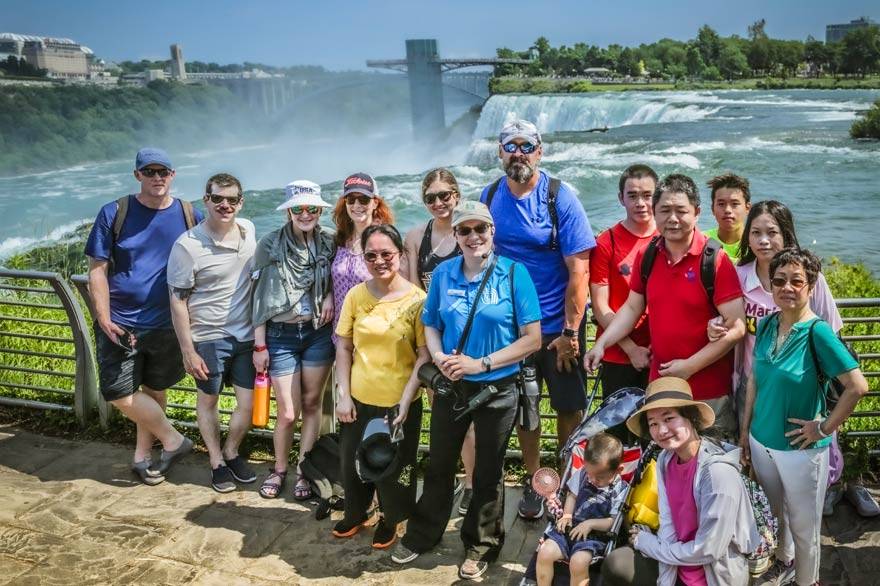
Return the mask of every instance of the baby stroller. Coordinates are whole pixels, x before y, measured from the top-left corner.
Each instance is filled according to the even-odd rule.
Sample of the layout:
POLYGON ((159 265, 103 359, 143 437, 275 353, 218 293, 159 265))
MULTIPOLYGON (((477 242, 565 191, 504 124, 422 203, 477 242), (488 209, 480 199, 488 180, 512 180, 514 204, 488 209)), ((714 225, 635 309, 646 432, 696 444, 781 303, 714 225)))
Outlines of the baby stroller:
MULTIPOLYGON (((599 433, 606 432, 619 438, 624 446, 622 477, 628 484, 625 502, 629 503, 629 496, 641 480, 642 474, 648 464, 656 458, 657 450, 653 444, 645 445, 626 428, 625 422, 641 406, 644 396, 643 389, 631 387, 621 389, 607 397, 595 412, 587 415, 570 436, 559 454, 565 464, 557 495, 558 503, 564 502, 570 484, 578 483, 583 470, 585 448, 590 439, 599 433)), ((601 537, 609 542, 603 555, 608 555, 618 543, 620 531, 629 508, 626 504, 614 519, 612 530, 601 537)), ((523 584, 532 584, 536 579, 537 552, 544 540, 542 535, 528 565, 523 578, 523 584)), ((554 573, 554 585, 566 585, 570 582, 567 563, 559 562, 554 573)), ((595 386, 588 403, 592 404, 596 391, 595 386)))

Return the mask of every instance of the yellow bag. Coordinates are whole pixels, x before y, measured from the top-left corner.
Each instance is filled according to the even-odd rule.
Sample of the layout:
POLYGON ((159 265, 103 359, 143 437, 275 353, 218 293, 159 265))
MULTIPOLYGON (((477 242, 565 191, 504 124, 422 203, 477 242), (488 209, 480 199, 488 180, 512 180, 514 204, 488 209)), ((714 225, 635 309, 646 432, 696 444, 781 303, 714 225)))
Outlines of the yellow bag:
POLYGON ((643 524, 655 531, 659 528, 659 512, 656 467, 656 461, 652 460, 645 466, 639 484, 631 488, 628 500, 629 510, 627 514, 627 519, 630 524, 643 524))

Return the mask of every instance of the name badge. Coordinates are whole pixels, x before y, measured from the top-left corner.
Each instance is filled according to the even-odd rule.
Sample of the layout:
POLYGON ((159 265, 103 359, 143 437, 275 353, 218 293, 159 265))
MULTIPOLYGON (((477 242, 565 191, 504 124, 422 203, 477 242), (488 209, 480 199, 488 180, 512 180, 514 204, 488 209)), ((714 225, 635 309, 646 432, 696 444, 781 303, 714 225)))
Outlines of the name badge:
POLYGON ((447 295, 461 297, 465 297, 466 293, 465 290, 457 289, 448 289, 447 291, 447 295))

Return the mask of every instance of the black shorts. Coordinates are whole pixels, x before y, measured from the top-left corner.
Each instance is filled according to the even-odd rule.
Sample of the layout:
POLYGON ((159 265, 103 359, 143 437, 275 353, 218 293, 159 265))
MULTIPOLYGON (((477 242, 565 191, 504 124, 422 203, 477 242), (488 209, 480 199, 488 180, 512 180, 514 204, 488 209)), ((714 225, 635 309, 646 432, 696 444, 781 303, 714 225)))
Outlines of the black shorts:
POLYGON ((102 329, 96 324, 94 325, 100 390, 105 401, 113 401, 132 395, 143 385, 154 390, 164 390, 182 380, 185 375, 180 347, 173 329, 133 330, 137 340, 134 352, 129 352, 109 339, 102 329))
POLYGON ((583 351, 583 345, 581 345, 576 364, 569 372, 556 370, 556 350, 548 350, 547 347, 558 335, 543 335, 541 349, 532 355, 530 359, 535 363, 539 385, 546 384, 550 397, 551 407, 557 412, 575 412, 584 410, 587 406, 587 399, 585 390, 586 378, 582 363, 583 351))
POLYGON ((607 397, 614 392, 620 389, 628 387, 636 387, 644 390, 648 384, 649 372, 649 367, 642 370, 637 370, 630 364, 623 364, 604 361, 602 363, 601 375, 602 393, 603 398, 607 397))

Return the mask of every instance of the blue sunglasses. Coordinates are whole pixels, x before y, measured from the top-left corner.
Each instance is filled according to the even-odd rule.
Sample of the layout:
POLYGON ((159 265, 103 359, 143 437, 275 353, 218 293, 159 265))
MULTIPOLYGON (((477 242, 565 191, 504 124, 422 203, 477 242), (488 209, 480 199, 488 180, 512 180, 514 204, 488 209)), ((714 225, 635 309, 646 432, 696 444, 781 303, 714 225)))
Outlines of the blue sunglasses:
POLYGON ((527 155, 531 154, 537 149, 539 145, 528 142, 523 143, 518 145, 512 142, 510 142, 503 145, 502 146, 503 151, 509 154, 514 154, 518 149, 522 154, 527 155))

